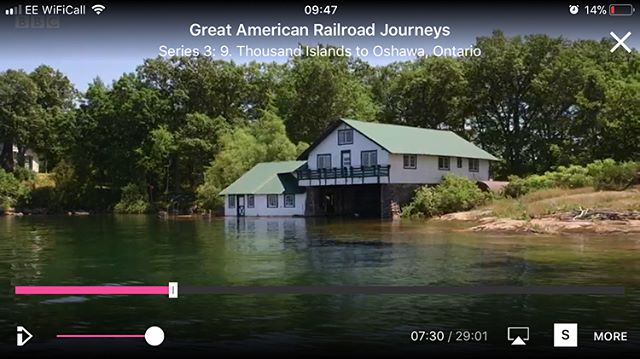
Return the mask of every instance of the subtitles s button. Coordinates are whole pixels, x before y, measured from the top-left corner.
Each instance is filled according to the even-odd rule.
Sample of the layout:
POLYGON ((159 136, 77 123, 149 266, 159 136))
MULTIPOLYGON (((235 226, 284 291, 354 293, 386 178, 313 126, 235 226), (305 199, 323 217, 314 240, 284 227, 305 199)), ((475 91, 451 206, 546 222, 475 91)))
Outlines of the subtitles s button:
POLYGON ((578 323, 554 323, 554 347, 578 347, 578 323))

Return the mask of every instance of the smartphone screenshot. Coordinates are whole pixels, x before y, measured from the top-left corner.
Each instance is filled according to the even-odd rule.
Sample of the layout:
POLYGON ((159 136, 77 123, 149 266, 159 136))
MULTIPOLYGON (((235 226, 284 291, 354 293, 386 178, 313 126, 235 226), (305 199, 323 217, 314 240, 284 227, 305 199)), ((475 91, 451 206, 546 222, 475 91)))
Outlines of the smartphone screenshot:
POLYGON ((15 1, 0 4, 0 285, 0 357, 84 358, 103 355, 149 358, 190 357, 551 357, 633 356, 640 352, 640 5, 635 1, 390 2, 213 2, 15 1))

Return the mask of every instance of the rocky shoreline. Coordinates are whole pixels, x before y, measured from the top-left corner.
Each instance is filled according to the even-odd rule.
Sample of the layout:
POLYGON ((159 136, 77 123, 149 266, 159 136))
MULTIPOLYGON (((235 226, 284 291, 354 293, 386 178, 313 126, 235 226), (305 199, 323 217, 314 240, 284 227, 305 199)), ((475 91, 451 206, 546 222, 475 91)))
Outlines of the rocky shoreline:
POLYGON ((589 209, 556 214, 527 220, 495 217, 490 210, 477 210, 447 214, 436 219, 440 221, 459 221, 470 222, 471 226, 464 230, 475 232, 524 233, 553 234, 573 234, 577 233, 584 234, 640 234, 640 211, 618 211, 607 209, 589 209))

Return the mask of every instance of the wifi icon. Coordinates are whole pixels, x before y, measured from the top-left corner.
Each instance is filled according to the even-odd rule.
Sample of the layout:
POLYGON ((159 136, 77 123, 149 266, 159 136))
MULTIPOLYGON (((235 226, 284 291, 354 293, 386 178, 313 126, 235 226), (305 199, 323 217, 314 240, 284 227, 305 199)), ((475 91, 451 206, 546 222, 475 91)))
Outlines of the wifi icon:
POLYGON ((106 7, 104 5, 98 4, 96 4, 91 7, 91 9, 98 15, 99 15, 104 11, 106 7))

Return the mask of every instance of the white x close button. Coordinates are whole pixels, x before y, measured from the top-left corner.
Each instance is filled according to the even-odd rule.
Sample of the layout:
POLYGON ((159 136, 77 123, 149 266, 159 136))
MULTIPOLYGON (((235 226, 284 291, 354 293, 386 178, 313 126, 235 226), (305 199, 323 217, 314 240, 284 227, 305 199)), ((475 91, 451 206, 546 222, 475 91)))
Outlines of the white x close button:
POLYGON ((619 38, 613 31, 609 33, 617 42, 610 50, 611 54, 615 51, 621 46, 630 54, 631 50, 624 42, 625 41, 630 37, 631 33, 632 32, 628 32, 621 38, 619 38))

